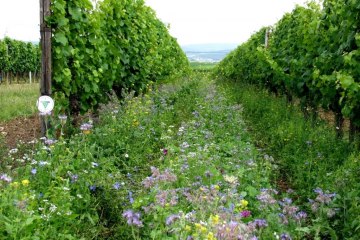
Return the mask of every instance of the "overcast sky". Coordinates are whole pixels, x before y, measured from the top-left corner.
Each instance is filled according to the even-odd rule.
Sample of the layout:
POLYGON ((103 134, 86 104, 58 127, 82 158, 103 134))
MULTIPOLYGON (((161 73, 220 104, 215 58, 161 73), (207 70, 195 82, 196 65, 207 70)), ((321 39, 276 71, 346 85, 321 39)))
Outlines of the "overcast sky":
MULTIPOLYGON (((181 45, 203 43, 240 43, 247 40, 251 34, 257 31, 263 26, 271 25, 275 23, 282 17, 285 12, 289 12, 294 8, 296 4, 303 4, 306 0, 146 0, 147 5, 151 6, 157 13, 157 15, 162 21, 171 26, 170 31, 173 36, 176 37, 181 45)), ((0 38, 7 36, 17 39, 27 41, 38 41, 39 37, 39 0, 0 0, 0 38)))

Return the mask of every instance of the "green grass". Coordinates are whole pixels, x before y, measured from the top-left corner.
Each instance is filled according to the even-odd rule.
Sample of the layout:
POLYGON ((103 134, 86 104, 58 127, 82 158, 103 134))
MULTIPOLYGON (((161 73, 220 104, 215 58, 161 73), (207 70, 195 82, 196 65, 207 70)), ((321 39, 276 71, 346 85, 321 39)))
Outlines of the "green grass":
POLYGON ((24 84, 4 85, 0 85, 0 122, 7 121, 15 118, 21 116, 28 116, 32 114, 36 111, 36 101, 39 95, 39 86, 38 82, 33 84, 24 84))
POLYGON ((191 62, 190 65, 191 69, 198 71, 201 71, 206 72, 211 70, 215 67, 217 63, 213 63, 199 62, 191 62))
POLYGON ((313 122, 305 120, 299 106, 288 104, 285 98, 276 97, 268 91, 252 85, 247 84, 221 81, 228 90, 228 96, 232 96, 234 100, 242 104, 244 108, 244 116, 256 140, 256 145, 274 157, 276 163, 279 167, 279 174, 272 175, 275 182, 279 178, 286 182, 288 186, 297 192, 299 200, 305 203, 309 201, 306 197, 318 187, 337 193, 338 199, 339 216, 330 220, 327 226, 324 222, 322 228, 324 238, 332 233, 329 229, 341 229, 340 239, 359 239, 360 233, 360 218, 357 214, 360 208, 358 203, 359 199, 360 187, 359 183, 360 179, 358 173, 360 169, 358 164, 359 160, 359 153, 345 140, 336 139, 335 131, 327 122, 320 120, 313 122))

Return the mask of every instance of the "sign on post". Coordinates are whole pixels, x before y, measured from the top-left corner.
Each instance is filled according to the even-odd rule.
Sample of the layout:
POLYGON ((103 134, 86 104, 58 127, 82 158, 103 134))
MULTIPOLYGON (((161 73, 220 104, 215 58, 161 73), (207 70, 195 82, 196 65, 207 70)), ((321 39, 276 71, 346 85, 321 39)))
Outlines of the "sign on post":
POLYGON ((47 96, 40 96, 37 102, 37 107, 40 112, 44 114, 49 114, 54 108, 54 101, 51 97, 47 96))

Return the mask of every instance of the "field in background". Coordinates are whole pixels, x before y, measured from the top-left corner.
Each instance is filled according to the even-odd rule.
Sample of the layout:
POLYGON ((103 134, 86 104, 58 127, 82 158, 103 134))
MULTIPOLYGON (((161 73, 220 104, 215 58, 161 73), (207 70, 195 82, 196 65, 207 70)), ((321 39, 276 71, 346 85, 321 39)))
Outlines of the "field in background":
POLYGON ((209 71, 213 69, 216 65, 216 63, 200 62, 192 62, 190 63, 191 69, 198 71, 209 71))
POLYGON ((39 95, 39 83, 34 83, 32 84, 24 84, 4 85, 0 85, 0 122, 2 122, 10 120, 20 116, 28 116, 33 114, 36 110, 36 101, 39 95))

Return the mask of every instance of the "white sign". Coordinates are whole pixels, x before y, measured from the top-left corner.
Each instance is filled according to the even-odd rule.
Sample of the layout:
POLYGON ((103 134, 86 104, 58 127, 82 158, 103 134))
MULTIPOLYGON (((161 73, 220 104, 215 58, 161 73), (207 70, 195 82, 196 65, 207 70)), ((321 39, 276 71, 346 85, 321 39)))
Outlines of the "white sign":
POLYGON ((38 110, 42 113, 48 113, 52 111, 54 107, 54 101, 51 97, 47 96, 42 96, 38 99, 37 104, 38 110))

